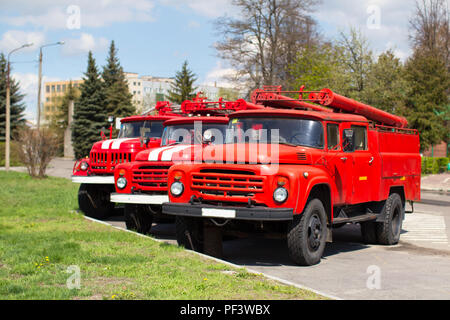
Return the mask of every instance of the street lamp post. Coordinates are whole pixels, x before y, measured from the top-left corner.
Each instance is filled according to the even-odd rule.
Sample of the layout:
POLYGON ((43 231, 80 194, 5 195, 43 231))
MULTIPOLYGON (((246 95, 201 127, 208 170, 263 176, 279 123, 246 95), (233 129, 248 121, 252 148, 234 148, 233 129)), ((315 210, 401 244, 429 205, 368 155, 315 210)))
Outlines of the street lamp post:
POLYGON ((39 64, 38 85, 38 91, 37 112, 37 128, 39 131, 40 127, 41 109, 41 92, 42 72, 42 66, 43 56, 42 49, 45 47, 57 45, 63 45, 65 41, 59 41, 59 42, 43 45, 40 47, 39 58, 39 64))
POLYGON ((25 44, 18 48, 11 50, 8 54, 7 59, 7 63, 6 86, 6 118, 5 139, 5 171, 9 171, 10 165, 10 55, 14 52, 26 47, 29 47, 33 45, 33 43, 28 43, 30 44, 25 44))

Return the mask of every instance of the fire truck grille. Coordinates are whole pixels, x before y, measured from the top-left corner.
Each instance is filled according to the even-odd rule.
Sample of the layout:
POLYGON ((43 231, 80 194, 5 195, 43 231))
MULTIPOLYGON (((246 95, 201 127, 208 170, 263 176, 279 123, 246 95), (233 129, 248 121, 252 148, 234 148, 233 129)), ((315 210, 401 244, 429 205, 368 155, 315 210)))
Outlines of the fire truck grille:
POLYGON ((131 153, 117 152, 90 152, 91 168, 94 170, 114 170, 115 166, 122 163, 131 162, 131 153))
POLYGON ((208 195, 224 197, 251 197, 258 193, 262 193, 263 191, 264 182, 265 178, 261 176, 256 176, 253 172, 226 170, 209 170, 192 174, 192 181, 191 188, 198 191, 203 194, 208 195))
POLYGON ((170 166, 144 166, 133 169, 132 176, 132 182, 144 190, 149 189, 147 190, 152 190, 155 188, 167 188, 168 172, 170 166))

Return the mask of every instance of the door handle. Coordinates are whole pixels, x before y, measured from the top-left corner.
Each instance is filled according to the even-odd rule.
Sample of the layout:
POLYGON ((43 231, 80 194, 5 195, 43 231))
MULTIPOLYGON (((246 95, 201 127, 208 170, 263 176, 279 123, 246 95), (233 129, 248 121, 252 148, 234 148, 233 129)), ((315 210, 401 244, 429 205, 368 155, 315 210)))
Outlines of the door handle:
POLYGON ((342 161, 346 161, 347 159, 347 157, 342 157, 340 158, 342 161))
POLYGON ((370 161, 369 159, 369 164, 372 164, 374 160, 374 157, 371 157, 370 161))

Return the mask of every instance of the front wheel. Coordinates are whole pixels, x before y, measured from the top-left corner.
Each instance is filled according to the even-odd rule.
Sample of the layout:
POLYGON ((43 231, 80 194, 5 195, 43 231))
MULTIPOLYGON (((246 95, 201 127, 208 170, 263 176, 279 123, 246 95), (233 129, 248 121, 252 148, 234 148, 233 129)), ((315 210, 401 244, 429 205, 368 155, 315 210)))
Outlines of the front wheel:
POLYGON ((78 193, 78 202, 80 210, 87 216, 97 219, 101 220, 105 219, 111 215, 113 211, 114 207, 114 203, 110 202, 110 193, 113 191, 111 187, 107 185, 85 184, 81 184, 78 193))
POLYGON ((319 263, 324 251, 326 243, 327 227, 327 221, 326 212, 322 203, 319 199, 314 199, 309 201, 302 214, 294 216, 294 219, 290 222, 287 235, 288 249, 291 259, 300 265, 309 266, 319 263))
POLYGON ((126 226, 128 230, 132 230, 142 234, 148 234, 151 228, 153 219, 153 214, 151 210, 145 205, 126 204, 124 210, 124 214, 126 226))

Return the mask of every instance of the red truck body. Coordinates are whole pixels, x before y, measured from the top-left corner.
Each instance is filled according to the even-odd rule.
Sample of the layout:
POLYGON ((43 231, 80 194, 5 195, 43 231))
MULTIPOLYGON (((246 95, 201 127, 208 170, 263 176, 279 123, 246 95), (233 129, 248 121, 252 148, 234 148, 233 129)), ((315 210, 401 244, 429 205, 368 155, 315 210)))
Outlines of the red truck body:
POLYGON ((370 243, 393 244, 398 242, 406 201, 420 201, 420 184, 421 164, 419 135, 416 130, 407 129, 405 119, 363 104, 336 94, 328 89, 312 92, 299 91, 299 99, 284 97, 280 89, 272 91, 265 89, 254 93, 253 102, 282 109, 272 109, 241 111, 230 115, 230 128, 238 141, 229 140, 223 145, 209 146, 204 150, 203 163, 181 163, 170 167, 168 182, 169 188, 176 184, 175 190, 184 190, 179 194, 169 193, 170 203, 163 204, 163 213, 177 216, 177 239, 179 244, 199 250, 219 246, 208 243, 221 237, 210 234, 240 231, 281 231, 287 237, 290 256, 297 263, 307 265, 319 263, 326 241, 332 241, 331 229, 349 222, 360 223, 364 240, 370 243), (258 136, 260 129, 279 129, 280 142, 248 142, 239 137, 246 126, 252 136, 258 136), (311 101, 331 108, 338 112, 328 109, 321 110, 310 106, 311 101))

